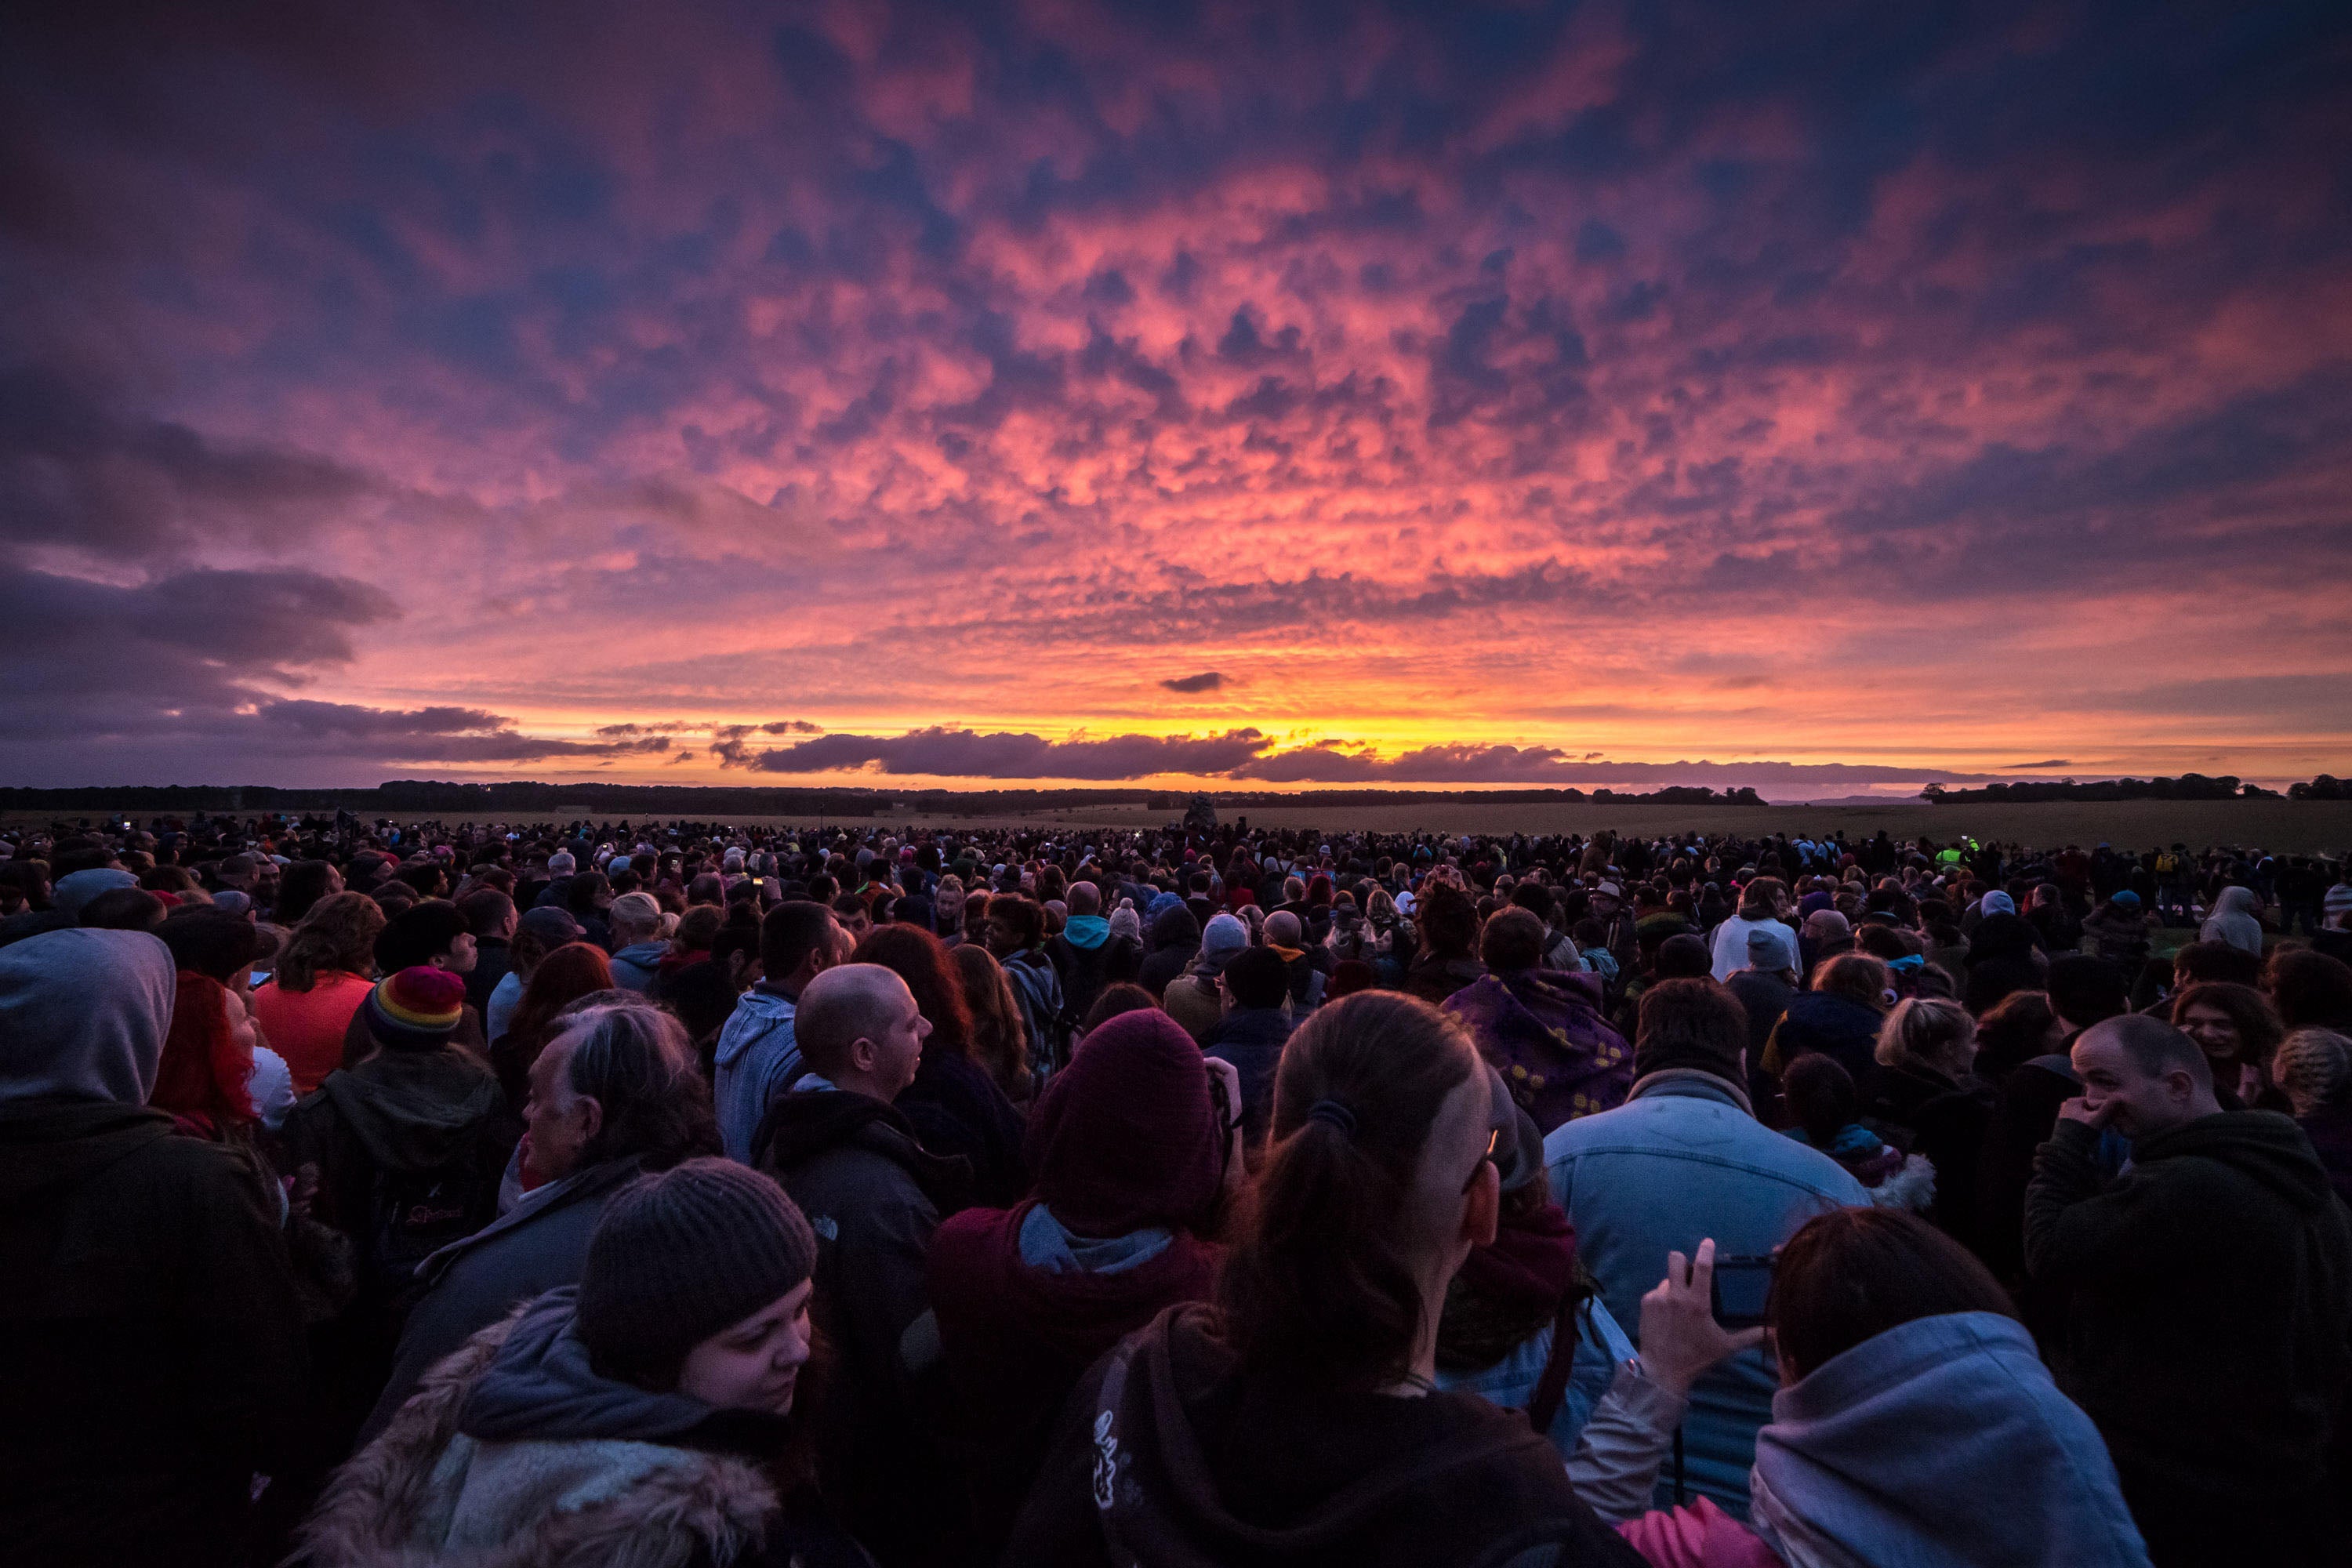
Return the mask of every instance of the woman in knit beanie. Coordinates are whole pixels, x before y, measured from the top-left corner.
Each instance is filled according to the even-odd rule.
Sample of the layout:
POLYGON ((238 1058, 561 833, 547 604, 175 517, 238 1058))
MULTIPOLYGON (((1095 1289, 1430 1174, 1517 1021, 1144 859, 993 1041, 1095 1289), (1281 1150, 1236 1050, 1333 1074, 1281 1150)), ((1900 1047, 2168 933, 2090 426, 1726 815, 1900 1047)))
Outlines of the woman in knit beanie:
POLYGON ((809 1310, 817 1243, 805 1218, 772 1178, 730 1161, 699 1157, 635 1183, 609 1201, 593 1230, 581 1282, 541 1295, 436 1367, 383 1434, 338 1473, 304 1531, 296 1561, 320 1565, 394 1561, 456 1564, 708 1563, 712 1568, 854 1568, 871 1560, 824 1516, 793 1419, 813 1346, 809 1310))

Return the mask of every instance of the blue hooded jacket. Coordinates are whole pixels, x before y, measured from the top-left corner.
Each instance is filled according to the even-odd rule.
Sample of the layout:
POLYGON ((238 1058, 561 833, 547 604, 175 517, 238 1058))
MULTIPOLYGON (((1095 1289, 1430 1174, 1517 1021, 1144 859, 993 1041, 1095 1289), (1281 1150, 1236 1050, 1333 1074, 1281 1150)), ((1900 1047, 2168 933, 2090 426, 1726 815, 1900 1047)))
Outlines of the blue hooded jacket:
POLYGON ((1996 1313, 1969 1312, 1918 1319, 1881 1333, 1833 1358, 1773 1398, 1773 1421, 1759 1432, 1751 1488, 1753 1530, 1790 1563, 1904 1563, 1908 1568, 1965 1568, 1991 1563, 2074 1568, 2145 1568, 2148 1559, 2105 1447, 2089 1417, 2057 1389, 2022 1324, 1996 1313))

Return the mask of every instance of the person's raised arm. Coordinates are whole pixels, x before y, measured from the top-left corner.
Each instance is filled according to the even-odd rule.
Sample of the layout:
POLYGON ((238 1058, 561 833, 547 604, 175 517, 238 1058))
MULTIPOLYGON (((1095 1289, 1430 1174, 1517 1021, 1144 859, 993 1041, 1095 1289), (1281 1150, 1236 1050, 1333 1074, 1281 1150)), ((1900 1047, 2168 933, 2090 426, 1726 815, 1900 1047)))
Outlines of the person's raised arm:
POLYGON ((1639 1356, 1621 1367, 1613 1384, 1583 1428, 1567 1470, 1580 1495, 1604 1519, 1622 1522, 1649 1510, 1659 1463, 1686 1407, 1690 1388, 1700 1376, 1729 1357, 1762 1342, 1763 1330, 1727 1331, 1715 1321, 1712 1303, 1715 1242, 1703 1239, 1693 1258, 1670 1251, 1666 1277, 1641 1300, 1639 1356))

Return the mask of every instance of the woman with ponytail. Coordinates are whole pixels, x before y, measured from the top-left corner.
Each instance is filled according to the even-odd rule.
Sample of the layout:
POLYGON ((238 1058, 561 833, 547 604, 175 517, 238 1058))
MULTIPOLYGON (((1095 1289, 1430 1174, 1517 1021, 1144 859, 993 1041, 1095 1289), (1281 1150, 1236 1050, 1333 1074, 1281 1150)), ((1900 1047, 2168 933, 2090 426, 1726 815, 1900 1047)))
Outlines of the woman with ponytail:
POLYGON ((1362 992, 1325 1005, 1288 1040, 1275 1078, 1270 1152, 1233 1238, 1214 1302, 1173 1306, 1097 1363, 1080 1383, 1003 1560, 1031 1564, 1255 1565, 1301 1563, 1559 1568, 1641 1562, 1573 1493, 1556 1451, 1517 1414, 1435 1385, 1437 1332, 1448 1286, 1472 1248, 1496 1237, 1500 1179, 1490 1157, 1514 1111, 1466 1036, 1433 1006, 1392 992, 1362 992))

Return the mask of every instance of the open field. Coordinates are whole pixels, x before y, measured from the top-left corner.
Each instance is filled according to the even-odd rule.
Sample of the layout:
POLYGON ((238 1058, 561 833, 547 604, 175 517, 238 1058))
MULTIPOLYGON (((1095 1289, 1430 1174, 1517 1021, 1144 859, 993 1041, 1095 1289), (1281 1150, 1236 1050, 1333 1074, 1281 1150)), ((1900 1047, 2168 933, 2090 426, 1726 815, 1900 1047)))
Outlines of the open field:
MULTIPOLYGON (((2110 844, 2137 850, 2181 841, 2194 847, 2224 845, 2251 846, 2284 853, 2340 853, 2352 848, 2352 802, 2234 801, 2014 804, 1937 806, 1920 804, 1736 806, 1617 805, 1584 802, 1481 804, 1474 801, 1437 800, 1363 806, 1286 805, 1242 810, 1253 826, 1316 827, 1330 831, 1512 833, 1726 831, 1844 833, 1865 837, 1883 828, 1897 837, 1960 835, 2040 846, 2110 844)), ((1138 827, 1165 823, 1173 815, 1136 806, 1107 806, 1008 816, 899 816, 826 820, 828 825, 943 827, 1007 826, 1138 827)), ((13 826, 46 825, 59 814, 7 813, 0 820, 13 826)), ((812 818, 730 818, 761 826, 815 826, 812 818)), ((1231 821, 1237 808, 1224 807, 1220 816, 1231 821)), ((69 821, 102 814, 74 812, 69 821)))

